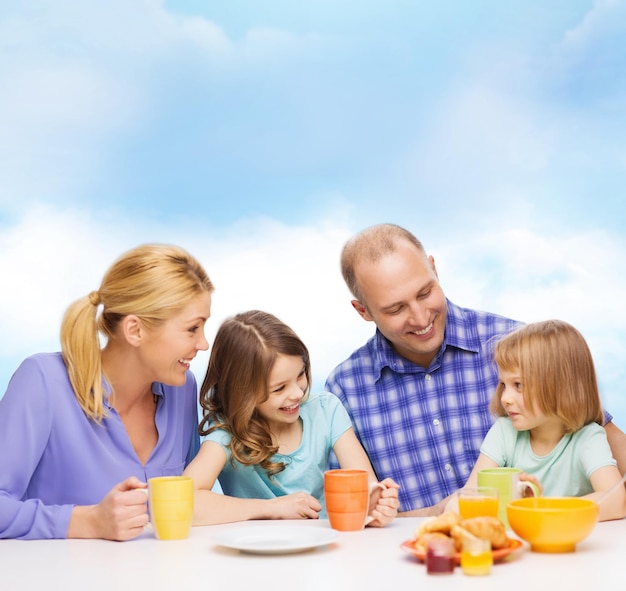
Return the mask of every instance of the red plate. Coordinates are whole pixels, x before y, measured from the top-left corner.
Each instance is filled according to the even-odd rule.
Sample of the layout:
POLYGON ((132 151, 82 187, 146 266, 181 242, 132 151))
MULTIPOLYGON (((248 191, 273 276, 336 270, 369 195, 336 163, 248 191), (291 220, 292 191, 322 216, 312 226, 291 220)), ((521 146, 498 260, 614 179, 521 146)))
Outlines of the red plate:
MULTIPOLYGON (((524 545, 520 540, 508 538, 509 544, 507 547, 498 549, 492 551, 494 562, 502 559, 519 549, 524 545)), ((421 561, 425 561, 425 553, 415 548, 413 544, 415 540, 405 540, 400 547, 406 552, 414 556, 421 561)), ((457 551, 454 555, 455 564, 460 564, 460 560, 461 554, 457 551)))

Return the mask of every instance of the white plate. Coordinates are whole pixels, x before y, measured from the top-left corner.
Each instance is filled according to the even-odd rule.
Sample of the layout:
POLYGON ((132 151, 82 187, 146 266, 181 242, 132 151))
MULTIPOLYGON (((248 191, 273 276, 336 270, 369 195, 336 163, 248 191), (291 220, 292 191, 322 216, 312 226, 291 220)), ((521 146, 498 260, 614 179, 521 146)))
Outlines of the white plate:
POLYGON ((277 526, 256 526, 239 527, 225 530, 215 535, 214 540, 217 544, 245 552, 259 554, 279 554, 300 552, 330 543, 337 537, 337 532, 329 528, 294 526, 277 526))

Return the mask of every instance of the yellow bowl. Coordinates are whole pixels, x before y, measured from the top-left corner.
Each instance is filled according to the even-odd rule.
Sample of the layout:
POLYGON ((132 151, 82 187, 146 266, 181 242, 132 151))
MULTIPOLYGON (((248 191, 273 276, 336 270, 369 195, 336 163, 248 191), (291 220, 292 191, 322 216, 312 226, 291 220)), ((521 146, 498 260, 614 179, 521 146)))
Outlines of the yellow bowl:
POLYGON ((573 552, 577 544, 591 533, 597 520, 598 512, 598 504, 588 499, 572 497, 538 497, 517 499, 507 503, 507 514, 511 529, 521 538, 529 543, 532 551, 538 552, 551 553, 573 552))

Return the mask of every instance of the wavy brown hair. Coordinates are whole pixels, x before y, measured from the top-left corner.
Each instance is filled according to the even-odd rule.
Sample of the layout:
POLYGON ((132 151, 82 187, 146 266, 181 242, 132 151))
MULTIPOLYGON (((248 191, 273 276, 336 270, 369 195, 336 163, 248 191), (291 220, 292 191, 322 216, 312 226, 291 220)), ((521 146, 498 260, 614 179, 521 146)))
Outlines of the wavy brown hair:
POLYGON ((217 429, 224 429, 232 435, 230 446, 233 459, 245 465, 260 465, 271 476, 284 470, 284 463, 271 461, 272 456, 278 451, 278 447, 273 444, 268 422, 257 410, 257 406, 269 398, 268 382, 271 370, 279 355, 300 357, 303 361, 307 380, 306 396, 309 392, 311 383, 311 369, 308 349, 291 328, 271 314, 261 311, 254 310, 238 314, 224 321, 216 333, 206 375, 200 389, 200 403, 203 409, 203 416, 199 428, 200 435, 205 435, 217 429))
MULTIPOLYGON (((526 325, 503 337, 495 346, 495 360, 499 368, 505 371, 519 372, 522 384, 522 391, 525 405, 531 410, 539 409, 544 415, 557 417, 564 422, 566 432, 571 433, 592 422, 603 425, 604 419, 593 360, 590 350, 582 334, 570 324, 559 320, 547 320, 526 325)), ((497 416, 507 416, 501 401, 503 386, 499 384, 491 400, 490 409, 497 416)))

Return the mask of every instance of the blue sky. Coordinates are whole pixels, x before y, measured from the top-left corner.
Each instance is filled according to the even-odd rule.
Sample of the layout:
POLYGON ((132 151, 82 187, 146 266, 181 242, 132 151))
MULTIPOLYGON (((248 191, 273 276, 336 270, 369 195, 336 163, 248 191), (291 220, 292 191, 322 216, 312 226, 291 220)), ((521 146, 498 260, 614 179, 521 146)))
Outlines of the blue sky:
MULTIPOLYGON (((345 0, 341 2, 120 0, 10 3, 0 0, 0 269, 0 396, 21 359, 36 351, 58 349, 58 327, 66 304, 96 288, 105 269, 122 251, 144 242, 175 242, 201 258, 216 286, 209 338, 223 318, 244 309, 261 308, 277 314, 295 328, 311 348, 316 386, 320 388, 328 372, 373 332, 352 310, 337 267, 341 246, 356 230, 385 220, 409 227, 435 257, 444 290, 454 302, 529 321, 557 317, 572 322, 586 335, 596 359, 603 399, 620 427, 625 428, 626 319, 621 304, 626 300, 624 188, 626 184, 626 2, 622 0, 536 2, 345 0)), ((207 356, 200 356, 192 367, 201 380, 207 356)))

